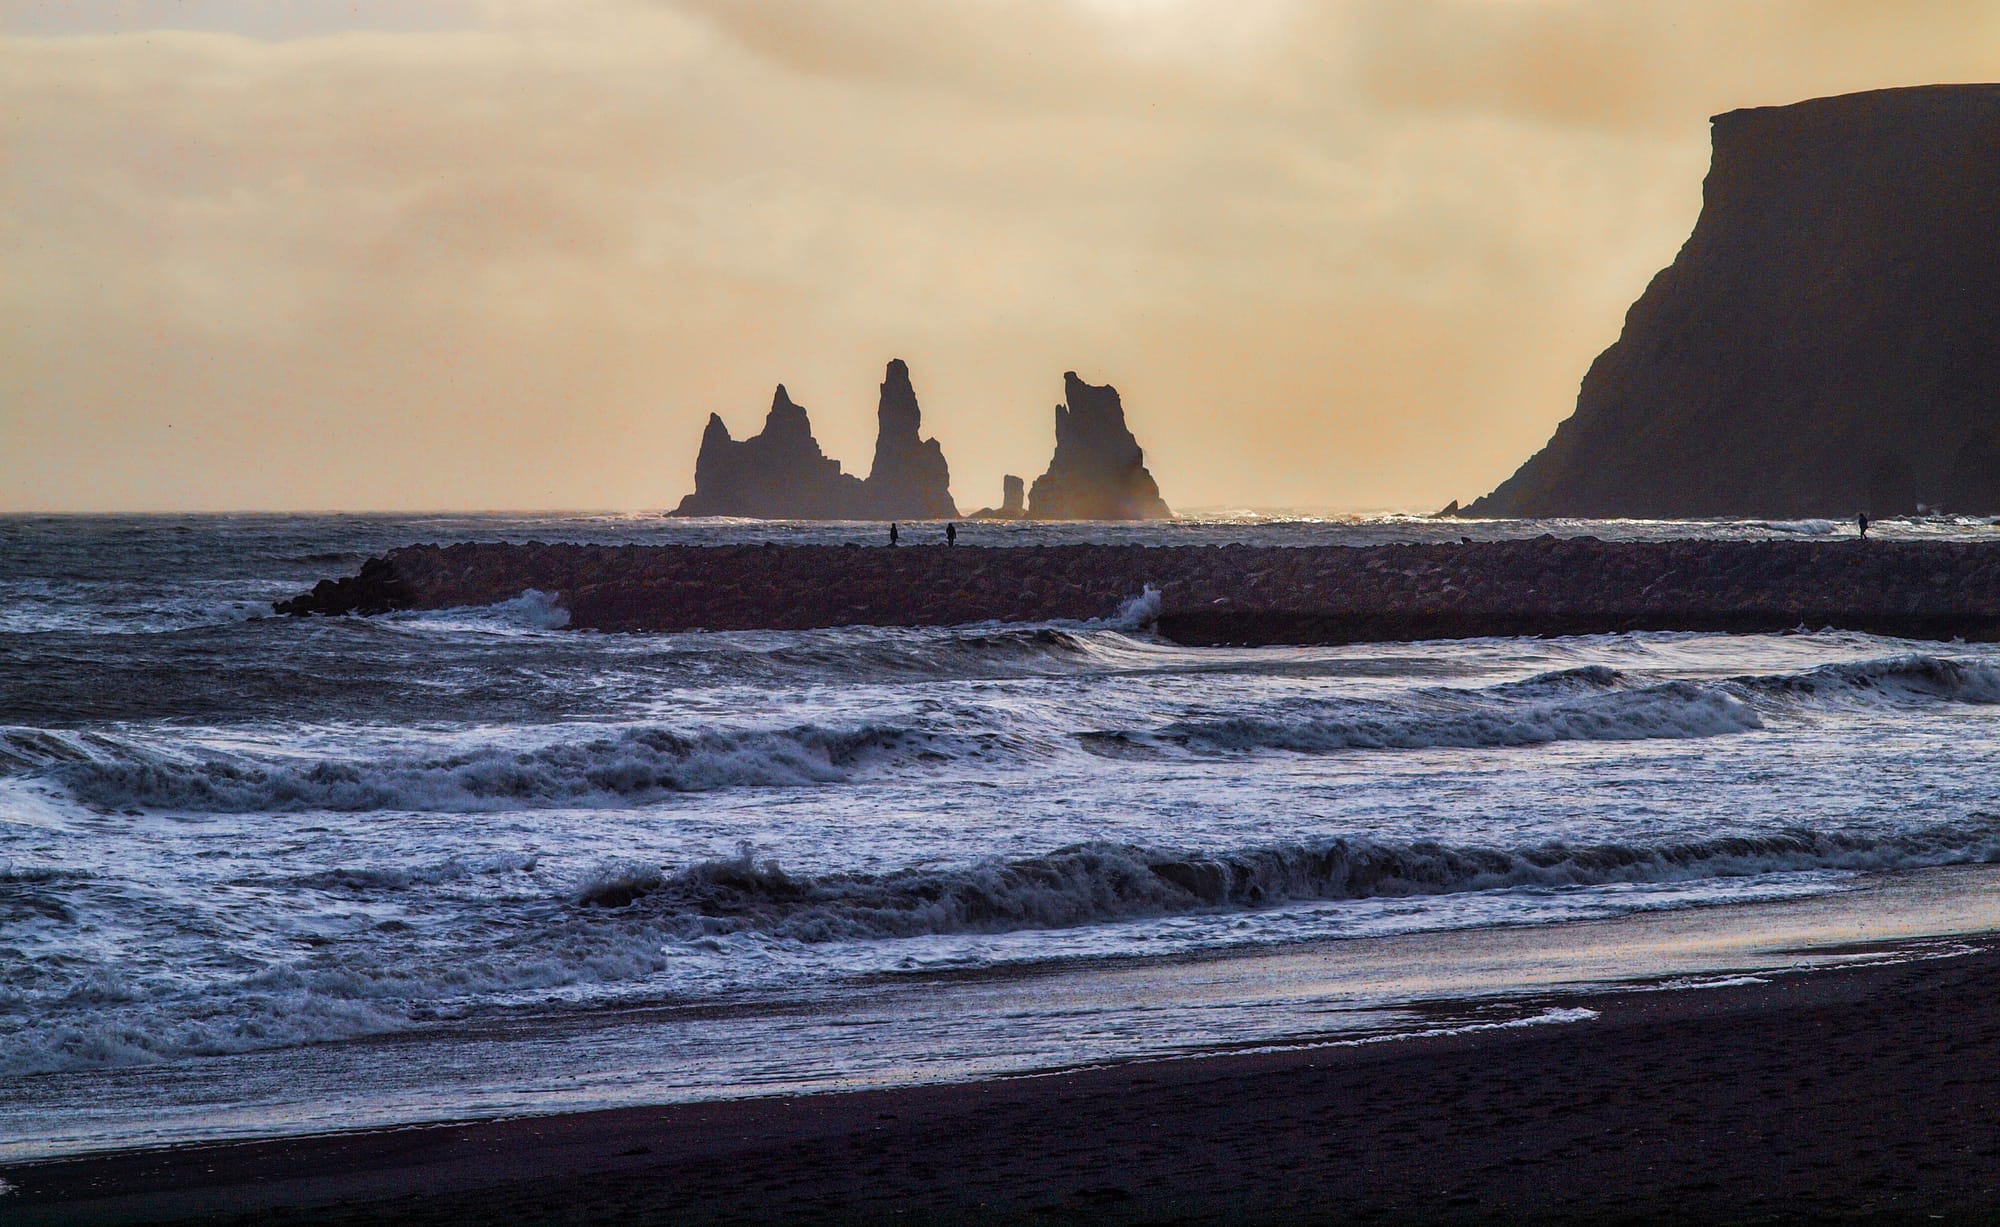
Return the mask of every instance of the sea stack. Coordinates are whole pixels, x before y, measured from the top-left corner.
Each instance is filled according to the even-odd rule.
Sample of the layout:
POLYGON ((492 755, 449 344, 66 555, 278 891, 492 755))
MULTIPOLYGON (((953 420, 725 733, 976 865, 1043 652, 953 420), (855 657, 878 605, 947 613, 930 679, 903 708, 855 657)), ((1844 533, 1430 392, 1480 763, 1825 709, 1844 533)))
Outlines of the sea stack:
POLYGON ((1003 476, 1003 501, 999 512, 1003 517, 1022 518, 1026 516, 1025 495, 1025 481, 1017 475, 1008 474, 1003 476))
POLYGON ((840 519, 865 517, 866 492, 862 480, 841 471, 841 462, 825 456, 813 435, 806 410, 791 401, 784 385, 779 384, 761 433, 737 443, 719 416, 711 413, 696 462, 696 491, 684 498, 673 514, 680 516, 734 516, 784 519, 840 519))
POLYGON ((1025 483, 1021 477, 1009 474, 1003 476, 1003 504, 997 508, 987 507, 972 513, 972 519, 1027 519, 1025 503, 1025 483))
POLYGON ((885 519, 953 519, 959 515, 949 491, 949 469, 939 441, 920 439, 921 414, 905 362, 895 358, 888 363, 878 405, 878 433, 873 462, 865 487, 871 517, 885 519))
POLYGON ((783 384, 778 385, 765 425, 759 435, 735 442, 719 415, 710 415, 696 463, 696 488, 672 513, 678 516, 725 516, 778 519, 900 519, 955 518, 958 512, 949 492, 948 465, 938 440, 921 438, 921 415, 905 363, 899 359, 889 362, 878 405, 878 436, 870 476, 865 480, 843 472, 840 462, 824 455, 812 432, 805 409, 791 401, 783 384))
POLYGON ((1878 91, 1730 112, 1712 119, 1713 152, 1700 218, 1682 250, 1629 310, 1623 333, 1586 373, 1574 415, 1511 478, 1464 510, 1467 515, 1633 517, 1894 515, 1927 510, 2000 514, 2000 155, 2000 85, 1950 85, 1878 91))
POLYGON ((1085 384, 1073 371, 1064 373, 1066 403, 1055 407, 1056 447, 1048 470, 1035 480, 1028 495, 1028 517, 1039 519, 1146 520, 1172 517, 1143 461, 1143 452, 1127 425, 1119 396, 1114 386, 1085 384))

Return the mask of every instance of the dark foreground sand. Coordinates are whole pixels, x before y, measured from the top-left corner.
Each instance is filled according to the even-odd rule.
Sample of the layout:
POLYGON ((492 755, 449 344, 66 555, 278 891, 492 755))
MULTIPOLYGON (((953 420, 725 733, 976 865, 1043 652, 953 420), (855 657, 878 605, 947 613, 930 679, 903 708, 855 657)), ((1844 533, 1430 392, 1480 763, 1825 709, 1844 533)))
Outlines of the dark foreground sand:
POLYGON ((1612 993, 1558 1003, 1600 1009, 1597 1021, 1371 1045, 1151 1063, 992 1083, 664 1108, 121 1154, 10 1168, 0 1222, 96 1223, 203 1217, 232 1222, 471 1223, 1044 1222, 1051 1223, 2000 1221, 2000 952, 1985 948, 1966 957, 1784 976, 1746 987, 1612 993))

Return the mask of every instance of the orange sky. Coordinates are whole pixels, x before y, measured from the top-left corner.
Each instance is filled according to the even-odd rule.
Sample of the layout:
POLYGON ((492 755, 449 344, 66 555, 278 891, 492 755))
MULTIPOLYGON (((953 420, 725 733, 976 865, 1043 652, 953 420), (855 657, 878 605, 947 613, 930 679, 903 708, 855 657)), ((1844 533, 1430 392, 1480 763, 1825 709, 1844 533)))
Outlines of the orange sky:
POLYGON ((2000 78, 2000 5, 1989 3, 1575 3, 1552 0, 750 0, 0 0, 0 510, 332 508, 661 508, 691 488, 694 451, 710 410, 751 434, 780 380, 808 410, 827 452, 865 471, 882 364, 904 357, 965 509, 998 502, 1002 472, 1034 477, 1047 462, 1064 369, 1116 386, 1170 504, 1428 510, 1490 490, 1570 413, 1581 373, 1695 221, 1711 112, 1880 86, 2000 78))

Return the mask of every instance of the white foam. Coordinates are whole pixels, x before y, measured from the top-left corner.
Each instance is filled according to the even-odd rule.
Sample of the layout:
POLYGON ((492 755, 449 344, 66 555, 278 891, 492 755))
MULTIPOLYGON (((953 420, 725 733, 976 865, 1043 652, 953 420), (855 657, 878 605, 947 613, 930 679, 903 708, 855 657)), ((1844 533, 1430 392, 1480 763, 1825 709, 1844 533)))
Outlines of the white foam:
POLYGON ((482 606, 467 606, 425 611, 392 613, 383 617, 385 624, 457 630, 482 630, 506 632, 558 630, 568 626, 571 614, 561 603, 558 595, 530 588, 512 598, 482 606))
POLYGON ((1510 1030, 1552 1025, 1564 1025, 1593 1021, 1601 1017, 1600 1012, 1586 1007, 1552 1007, 1532 1015, 1496 1022, 1471 1022, 1422 1029, 1385 1031, 1358 1037, 1310 1041, 1294 1044, 1265 1045, 1229 1051, 1254 1054, 1318 1050, 1330 1048, 1355 1047, 1420 1039, 1438 1038, 1503 1030, 1510 1030))
POLYGON ((1119 630, 1134 631, 1147 629, 1157 623, 1162 607, 1162 595, 1159 589, 1150 583, 1146 583, 1141 593, 1125 601, 1114 615, 1105 624, 1119 630))

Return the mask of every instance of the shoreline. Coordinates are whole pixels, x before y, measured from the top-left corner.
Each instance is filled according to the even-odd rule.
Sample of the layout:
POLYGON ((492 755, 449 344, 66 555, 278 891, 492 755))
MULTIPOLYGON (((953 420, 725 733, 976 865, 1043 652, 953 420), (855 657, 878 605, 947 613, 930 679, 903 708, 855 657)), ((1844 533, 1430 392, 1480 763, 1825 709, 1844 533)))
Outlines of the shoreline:
POLYGON ((561 606, 570 629, 654 632, 805 629, 851 625, 929 626, 1115 619, 1151 623, 1165 639, 1188 646, 1313 644, 1644 631, 1767 633, 1822 627, 1910 638, 2000 641, 2000 543, 1879 541, 1612 541, 1545 538, 1418 545, 1204 546, 1068 545, 989 547, 817 545, 630 546, 473 544, 408 546, 369 560, 352 577, 329 579, 273 608, 291 615, 337 615, 490 606, 539 591, 561 606))
MULTIPOLYGON (((1418 997, 1397 1008, 1392 1030, 1304 1037, 1187 1055, 1147 1056, 947 1082, 584 1110, 110 1150, 0 1166, 17 1191, 0 1201, 11 1223, 110 1223, 238 1214, 246 1222, 644 1221, 645 1207, 672 1202, 675 1221, 1185 1222, 1291 1221, 1346 1206, 1332 1221, 1598 1220, 1675 1221, 1692 1184, 1703 1221, 1778 1213, 1764 1168, 1730 1149, 1738 1133, 1776 1139, 1817 1173, 1786 1195, 1816 1198, 1814 1213, 2000 1210, 1984 1105, 2000 1095, 2000 930, 1982 902, 1998 870, 1916 871, 1850 894, 1589 921, 1562 963, 1540 925, 1459 933, 1473 980, 1539 969, 1541 990, 1418 997), (1867 1131, 1883 1110, 1931 1130, 1900 1176, 1867 1147, 1903 1144, 1867 1131), (1674 1162, 1709 1170, 1723 1161, 1728 1179, 1668 1180, 1674 1162), (1584 979, 1610 963, 1652 973, 1615 982, 1584 979), (1715 1130, 1682 1137, 1689 1121, 1715 1130)), ((1354 961, 1406 967, 1425 934, 1367 950, 1302 950, 1239 958, 1245 975, 1352 974, 1354 961)), ((1140 978, 1172 979, 1176 967, 1132 968, 1140 978)), ((1037 993, 1070 991, 1059 977, 1029 985, 1037 993)), ((1190 969, 1214 990, 1213 966, 1190 969)))
POLYGON ((1726 1221, 1856 1217, 1885 1222, 2000 1212, 1999 1150, 1986 1109, 2000 1089, 2000 1020, 1987 1007, 2000 989, 2000 949, 1989 935, 1971 953, 1911 962, 1835 967, 1713 987, 1629 986, 1515 1004, 1595 1012, 1588 1020, 1361 1043, 1164 1059, 977 1082, 687 1104, 116 1152, 7 1168, 9 1221, 30 1224, 160 1221, 415 1223, 643 1221, 954 1222, 1558 1221, 1726 1221))

